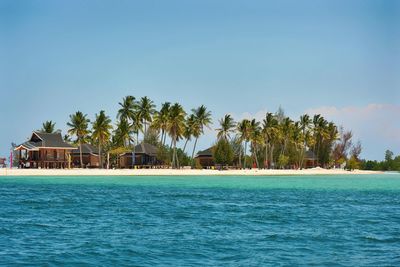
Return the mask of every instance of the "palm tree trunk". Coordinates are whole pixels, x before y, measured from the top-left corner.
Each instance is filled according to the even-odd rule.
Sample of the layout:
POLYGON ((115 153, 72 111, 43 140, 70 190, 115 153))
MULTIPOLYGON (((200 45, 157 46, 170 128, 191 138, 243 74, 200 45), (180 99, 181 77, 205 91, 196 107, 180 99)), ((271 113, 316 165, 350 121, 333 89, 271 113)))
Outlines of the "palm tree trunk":
POLYGON ((138 140, 137 139, 137 144, 134 143, 133 147, 132 156, 132 168, 134 168, 136 164, 136 153, 135 155, 136 149, 136 145, 138 144, 138 140))
POLYGON ((242 142, 240 142, 239 153, 239 166, 241 170, 242 168, 242 142))
POLYGON ((303 169, 304 160, 305 154, 305 146, 304 146, 301 151, 300 157, 299 168, 302 169, 303 169))
POLYGON ((268 146, 269 146, 268 142, 266 142, 265 147, 265 153, 264 168, 267 169, 268 167, 268 146))
POLYGON ((187 138, 184 145, 183 149, 183 153, 185 153, 185 151, 187 144, 189 140, 188 138, 187 138))
POLYGON ((177 169, 176 168, 176 136, 174 136, 173 141, 173 165, 172 163, 173 168, 177 169))
POLYGON ((197 143, 198 137, 196 137, 194 145, 192 152, 191 163, 193 169, 194 166, 194 155, 197 143))
POLYGON ((99 161, 99 168, 102 169, 102 159, 101 152, 101 148, 100 141, 98 147, 99 161))
POLYGON ((287 142, 287 137, 285 137, 282 151, 281 155, 284 156, 286 152, 287 142))
MULTIPOLYGON (((177 150, 175 154, 176 154, 175 157, 176 155, 176 160, 177 168, 180 169, 179 156, 178 158, 177 152, 177 150)), ((176 140, 175 142, 175 148, 176 146, 176 140)))
POLYGON ((162 129, 161 133, 160 144, 163 144, 164 134, 164 130, 162 129))
POLYGON ((270 167, 268 168, 272 169, 272 166, 274 166, 273 158, 274 144, 271 145, 270 154, 270 167))
POLYGON ((110 154, 108 151, 107 156, 107 169, 109 169, 109 168, 110 164, 109 166, 110 160, 110 154))
POLYGON ((83 168, 83 164, 82 149, 82 145, 80 139, 79 140, 80 154, 80 167, 83 168))
POLYGON ((304 129, 303 132, 303 138, 304 138, 302 151, 301 154, 300 169, 303 169, 304 160, 306 149, 306 134, 304 129))
POLYGON ((254 146, 255 153, 254 151, 255 155, 257 169, 259 169, 260 168, 257 154, 258 150, 257 152, 257 145, 254 146))
POLYGON ((247 141, 245 141, 244 155, 244 159, 243 168, 246 169, 246 159, 247 145, 247 141))

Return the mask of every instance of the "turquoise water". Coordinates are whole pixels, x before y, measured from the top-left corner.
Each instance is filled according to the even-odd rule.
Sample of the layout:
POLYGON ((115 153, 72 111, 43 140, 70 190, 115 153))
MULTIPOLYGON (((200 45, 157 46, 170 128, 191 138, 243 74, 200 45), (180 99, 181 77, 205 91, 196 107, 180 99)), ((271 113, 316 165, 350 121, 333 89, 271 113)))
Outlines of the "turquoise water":
POLYGON ((244 177, 0 177, 0 265, 67 266, 199 266, 400 266, 400 174, 370 176, 244 177))

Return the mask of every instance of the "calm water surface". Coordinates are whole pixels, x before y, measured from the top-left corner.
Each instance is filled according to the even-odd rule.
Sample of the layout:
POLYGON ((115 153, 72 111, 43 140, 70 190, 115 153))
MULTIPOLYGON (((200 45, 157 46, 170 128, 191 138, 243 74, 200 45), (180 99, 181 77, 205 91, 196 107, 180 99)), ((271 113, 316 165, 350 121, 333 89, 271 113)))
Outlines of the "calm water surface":
POLYGON ((0 177, 0 265, 67 266, 152 266, 156 265, 183 266, 351 266, 400 266, 400 174, 371 176, 263 177, 0 177))

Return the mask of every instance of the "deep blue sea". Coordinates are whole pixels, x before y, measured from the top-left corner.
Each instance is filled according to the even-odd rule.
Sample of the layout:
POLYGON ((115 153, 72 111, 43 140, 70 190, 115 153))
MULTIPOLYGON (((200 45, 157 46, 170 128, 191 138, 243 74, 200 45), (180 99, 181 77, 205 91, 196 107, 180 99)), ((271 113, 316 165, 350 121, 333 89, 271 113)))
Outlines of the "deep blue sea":
POLYGON ((400 175, 396 174, 370 176, 315 176, 245 177, 37 177, 0 177, 0 266, 7 266, 224 266, 400 266, 400 175))

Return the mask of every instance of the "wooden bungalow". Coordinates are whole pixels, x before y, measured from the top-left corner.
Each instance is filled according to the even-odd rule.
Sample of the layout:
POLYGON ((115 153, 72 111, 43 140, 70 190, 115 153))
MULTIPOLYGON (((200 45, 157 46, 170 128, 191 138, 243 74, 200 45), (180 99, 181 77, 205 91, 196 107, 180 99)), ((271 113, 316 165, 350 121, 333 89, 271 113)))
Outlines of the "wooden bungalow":
POLYGON ((18 155, 18 164, 19 168, 70 168, 69 159, 71 151, 75 150, 76 148, 69 144, 63 141, 61 133, 47 133, 33 132, 29 140, 17 146, 14 150, 19 152, 18 155))
POLYGON ((317 158, 314 153, 313 151, 309 150, 307 151, 306 151, 304 159, 304 168, 311 168, 316 167, 317 162, 317 158))
POLYGON ((202 166, 204 168, 209 168, 215 166, 215 163, 212 150, 213 150, 213 147, 211 147, 205 150, 201 151, 200 151, 196 154, 195 158, 196 162, 202 166))
POLYGON ((119 160, 119 164, 120 168, 132 168, 137 167, 142 168, 146 168, 162 164, 156 159, 157 153, 157 147, 150 144, 144 143, 135 146, 134 150, 132 152, 128 152, 120 155, 119 160))
MULTIPOLYGON (((97 168, 99 167, 99 163, 100 157, 99 158, 98 148, 89 144, 82 144, 82 162, 83 168, 97 168)), ((80 148, 78 145, 77 149, 71 152, 72 162, 73 167, 81 167, 80 160, 80 148)))

